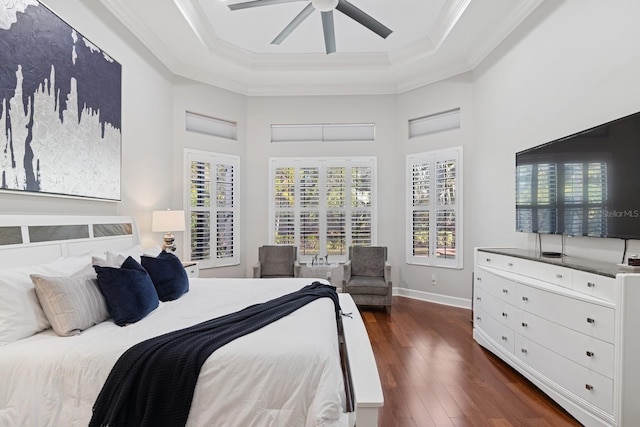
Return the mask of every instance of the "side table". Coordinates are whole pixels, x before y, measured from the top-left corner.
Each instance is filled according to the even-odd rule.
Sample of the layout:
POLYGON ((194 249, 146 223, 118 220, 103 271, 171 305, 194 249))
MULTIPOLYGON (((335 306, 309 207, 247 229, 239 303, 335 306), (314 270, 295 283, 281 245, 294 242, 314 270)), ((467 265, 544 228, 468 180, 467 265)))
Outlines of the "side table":
POLYGON ((318 278, 327 280, 336 288, 338 292, 341 292, 341 281, 342 277, 341 264, 337 263, 333 263, 320 265, 312 265, 309 263, 301 263, 301 276, 307 278, 318 278))
POLYGON ((199 267, 197 262, 193 261, 183 261, 182 264, 186 271, 189 278, 197 278, 199 275, 199 267))

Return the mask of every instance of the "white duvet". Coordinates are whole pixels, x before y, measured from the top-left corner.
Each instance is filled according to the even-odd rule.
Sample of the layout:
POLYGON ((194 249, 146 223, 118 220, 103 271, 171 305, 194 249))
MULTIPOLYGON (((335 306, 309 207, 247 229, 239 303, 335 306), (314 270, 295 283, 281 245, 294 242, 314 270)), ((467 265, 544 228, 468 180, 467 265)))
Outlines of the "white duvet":
MULTIPOLYGON (((86 426, 91 418, 92 407, 105 379, 118 358, 126 349, 143 340, 173 330, 189 326, 301 288, 311 282, 307 279, 191 279, 190 291, 178 300, 161 304, 156 310, 137 323, 121 328, 108 320, 72 337, 58 337, 51 329, 0 348, 0 426, 86 426)), ((349 418, 343 412, 344 392, 332 300, 323 298, 260 330, 235 340, 212 354, 203 367, 196 388, 187 426, 347 426, 349 418)))

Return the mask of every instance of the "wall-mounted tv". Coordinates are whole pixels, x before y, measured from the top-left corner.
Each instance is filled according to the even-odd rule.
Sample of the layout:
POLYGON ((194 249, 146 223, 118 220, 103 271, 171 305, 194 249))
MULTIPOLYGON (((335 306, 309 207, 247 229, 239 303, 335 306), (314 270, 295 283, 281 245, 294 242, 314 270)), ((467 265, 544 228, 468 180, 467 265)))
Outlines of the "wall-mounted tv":
POLYGON ((516 153, 516 227, 518 231, 527 232, 630 239, 640 239, 640 112, 530 149, 516 153))

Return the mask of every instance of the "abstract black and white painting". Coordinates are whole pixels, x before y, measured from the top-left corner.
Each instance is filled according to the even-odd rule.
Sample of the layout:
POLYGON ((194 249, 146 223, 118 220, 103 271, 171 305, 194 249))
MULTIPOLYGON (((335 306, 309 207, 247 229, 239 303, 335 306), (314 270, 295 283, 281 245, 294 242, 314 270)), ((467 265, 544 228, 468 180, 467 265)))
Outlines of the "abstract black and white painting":
POLYGON ((0 189, 21 192, 77 196, 108 200, 120 200, 121 152, 121 65, 71 27, 45 6, 35 0, 0 0, 0 131, 0 189))

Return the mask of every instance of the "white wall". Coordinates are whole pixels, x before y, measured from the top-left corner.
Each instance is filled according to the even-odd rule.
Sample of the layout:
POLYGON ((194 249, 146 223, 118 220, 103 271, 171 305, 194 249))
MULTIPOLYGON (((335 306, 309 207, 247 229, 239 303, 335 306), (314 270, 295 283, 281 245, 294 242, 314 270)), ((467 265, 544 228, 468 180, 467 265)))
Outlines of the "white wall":
MULTIPOLYGON (((177 79, 174 85, 173 110, 173 139, 174 143, 173 154, 173 192, 172 207, 181 208, 185 199, 186 185, 183 174, 184 160, 184 149, 189 149, 236 155, 241 156, 240 189, 241 224, 240 231, 240 238, 241 242, 246 232, 247 216, 247 207, 251 204, 247 198, 247 186, 245 178, 247 174, 246 159, 246 108, 247 101, 246 97, 238 94, 185 79, 177 79), (186 111, 187 111, 238 123, 237 141, 186 131, 186 111)), ((201 270, 201 277, 245 277, 244 265, 247 258, 245 245, 241 243, 240 253, 240 266, 201 270)), ((189 259, 188 248, 185 247, 182 233, 176 233, 176 244, 181 252, 181 259, 189 259)))
POLYGON ((172 96, 170 78, 158 61, 148 55, 147 51, 97 2, 87 2, 79 0, 46 0, 45 4, 74 28, 122 64, 122 202, 111 202, 7 193, 0 193, 0 212, 5 213, 90 214, 119 214, 135 216, 143 236, 143 243, 149 245, 161 242, 161 235, 150 233, 151 210, 170 205, 172 174, 162 174, 163 170, 171 169, 172 141, 172 96))
MULTIPOLYGON (((474 72, 473 96, 476 149, 472 179, 468 180, 465 203, 474 205, 470 230, 473 246, 505 246, 534 247, 534 235, 515 232, 515 152, 598 125, 607 121, 640 111, 640 51, 637 44, 640 39, 640 3, 636 0, 609 1, 597 0, 568 0, 561 2, 544 2, 509 39, 474 72)), ((575 238, 566 240, 568 254, 619 262, 622 254, 622 241, 614 239, 575 238)), ((543 241, 544 250, 557 250, 560 237, 544 235, 543 241)), ((638 252, 636 242, 631 242, 632 251, 638 252)))
POLYGON ((400 280, 393 285, 404 289, 403 294, 419 298, 423 298, 449 304, 467 306, 471 296, 471 273, 473 269, 473 246, 471 240, 471 219, 474 214, 473 205, 468 202, 471 191, 470 184, 474 177, 476 148, 474 143, 473 100, 473 85, 471 73, 461 75, 398 96, 398 112, 396 124, 398 137, 397 150, 393 156, 399 157, 400 167, 397 174, 404 174, 406 155, 455 147, 463 147, 463 230, 462 249, 460 253, 463 257, 463 269, 418 266, 405 264, 406 231, 404 185, 400 188, 402 198, 397 205, 396 217, 400 226, 397 233, 400 280), (460 108, 461 120, 460 129, 446 131, 411 139, 408 138, 408 120, 453 109, 460 108), (436 284, 432 285, 432 277, 436 278, 436 284))

